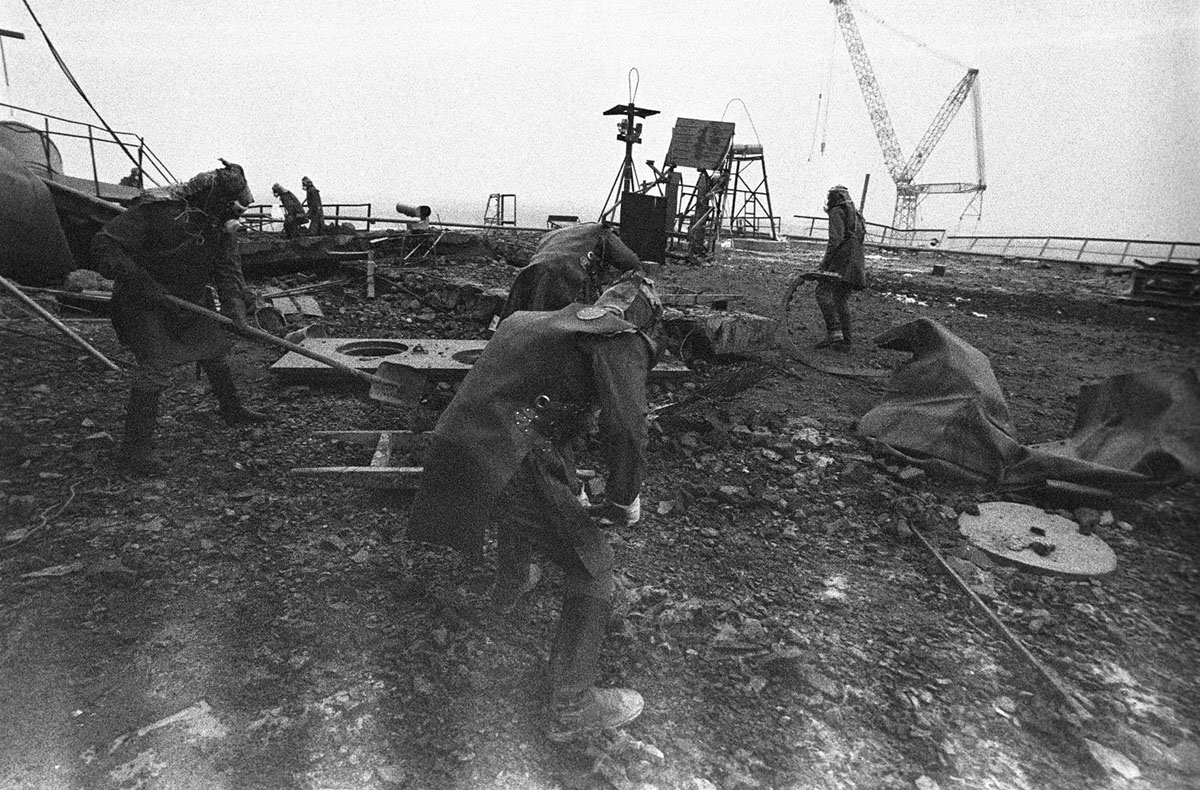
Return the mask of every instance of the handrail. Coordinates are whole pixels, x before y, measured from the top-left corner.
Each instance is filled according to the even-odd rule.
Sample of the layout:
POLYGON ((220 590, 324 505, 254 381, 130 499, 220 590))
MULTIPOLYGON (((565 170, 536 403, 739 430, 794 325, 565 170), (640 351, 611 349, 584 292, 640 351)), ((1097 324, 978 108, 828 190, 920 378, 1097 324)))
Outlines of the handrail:
POLYGON ((74 120, 0 101, 0 106, 31 115, 42 120, 41 128, 17 119, 12 120, 27 126, 42 137, 46 160, 44 164, 49 172, 53 172, 53 162, 51 156, 51 144, 57 139, 86 140, 88 144, 93 189, 97 197, 101 195, 100 184, 110 182, 102 182, 99 177, 96 159, 95 143, 121 146, 123 140, 137 149, 137 164, 143 175, 150 175, 151 184, 171 183, 177 180, 166 165, 146 144, 144 138, 134 132, 114 131, 118 139, 112 139, 107 129, 86 122, 74 120), (73 130, 68 131, 51 129, 50 120, 86 129, 86 133, 73 130), (147 164, 153 171, 153 175, 147 173, 147 164))
MULTIPOLYGON (((905 249, 928 250, 985 257, 1015 258, 1051 262, 1068 262, 1117 268, 1135 268, 1138 260, 1193 263, 1200 262, 1200 242, 1149 240, 1104 237, 1054 236, 946 235, 944 230, 926 229, 913 231, 915 241, 926 239, 924 243, 895 244, 888 241, 896 232, 894 228, 867 222, 867 244, 873 246, 899 246, 905 249)), ((823 239, 827 237, 827 218, 795 215, 796 219, 807 221, 807 233, 789 235, 802 238, 823 239)))

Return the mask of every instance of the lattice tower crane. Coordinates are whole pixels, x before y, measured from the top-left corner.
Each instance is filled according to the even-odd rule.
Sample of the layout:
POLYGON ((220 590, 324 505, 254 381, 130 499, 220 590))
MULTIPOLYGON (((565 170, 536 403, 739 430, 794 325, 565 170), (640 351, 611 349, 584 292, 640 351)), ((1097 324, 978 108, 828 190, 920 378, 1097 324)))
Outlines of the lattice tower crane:
POLYGON ((981 193, 986 189, 981 118, 981 106, 978 83, 978 69, 969 69, 944 102, 910 158, 905 159, 853 15, 847 0, 829 0, 834 7, 838 22, 878 140, 882 150, 886 166, 896 186, 896 202, 892 224, 898 233, 906 234, 910 241, 916 224, 916 207, 923 195, 933 193, 981 193), (913 180, 932 152, 969 94, 973 99, 977 179, 976 183, 961 182, 914 184, 913 180))

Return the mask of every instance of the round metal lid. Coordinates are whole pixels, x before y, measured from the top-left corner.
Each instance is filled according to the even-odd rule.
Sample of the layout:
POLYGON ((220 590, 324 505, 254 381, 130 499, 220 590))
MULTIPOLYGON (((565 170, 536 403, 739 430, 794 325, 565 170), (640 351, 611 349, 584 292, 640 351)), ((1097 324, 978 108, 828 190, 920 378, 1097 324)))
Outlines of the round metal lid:
POLYGON ((979 505, 979 517, 963 513, 959 518, 960 532, 975 546, 1000 559, 1059 574, 1090 576, 1111 573, 1116 567, 1116 557, 1111 548, 1097 536, 1080 534, 1076 523, 1066 518, 1045 512, 1039 508, 1010 502, 988 502, 979 505))

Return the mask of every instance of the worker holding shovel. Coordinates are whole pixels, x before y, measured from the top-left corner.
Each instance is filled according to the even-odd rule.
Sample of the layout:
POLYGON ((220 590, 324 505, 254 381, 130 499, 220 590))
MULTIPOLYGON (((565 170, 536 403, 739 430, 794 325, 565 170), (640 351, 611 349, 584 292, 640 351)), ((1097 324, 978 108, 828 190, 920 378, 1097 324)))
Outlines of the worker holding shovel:
POLYGON ((115 280, 111 316, 119 340, 132 351, 138 363, 132 378, 119 465, 130 474, 149 477, 162 469, 150 458, 161 393, 168 387, 173 367, 196 361, 210 379, 223 419, 230 425, 264 421, 268 417, 245 407, 240 401, 226 357, 232 341, 218 323, 170 304, 169 295, 196 305, 211 306, 210 284, 215 286, 222 312, 240 326, 245 325, 245 285, 240 267, 233 255, 233 222, 253 200, 242 167, 222 160, 223 168, 201 173, 186 182, 151 191, 105 225, 93 239, 92 252, 97 271, 115 280))
POLYGON ((407 533, 408 539, 452 545, 474 563, 482 559, 485 532, 492 519, 497 519, 497 565, 493 604, 503 612, 528 590, 530 559, 534 550, 562 568, 565 576, 561 614, 550 657, 551 715, 547 733, 553 741, 570 741, 594 731, 622 726, 640 715, 644 702, 635 690, 597 687, 599 660, 614 591, 614 554, 603 527, 629 527, 640 519, 640 488, 645 471, 647 374, 655 362, 655 346, 647 336, 663 311, 650 281, 631 271, 591 304, 576 302, 554 312, 518 311, 501 324, 437 423, 407 533), (576 471, 566 448, 586 430, 586 417, 593 405, 600 407, 601 435, 609 469, 609 502, 589 512, 577 497, 576 471))

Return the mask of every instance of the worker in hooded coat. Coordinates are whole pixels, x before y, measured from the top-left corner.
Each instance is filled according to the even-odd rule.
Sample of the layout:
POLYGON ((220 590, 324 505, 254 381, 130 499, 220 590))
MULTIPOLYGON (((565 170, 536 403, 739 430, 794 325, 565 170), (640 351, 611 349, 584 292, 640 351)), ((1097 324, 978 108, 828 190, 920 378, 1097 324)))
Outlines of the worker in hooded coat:
POLYGON ((553 311, 575 302, 592 303, 599 296, 606 276, 611 269, 620 272, 643 270, 637 254, 624 244, 614 230, 604 223, 596 222, 568 226, 548 232, 541 238, 530 262, 519 271, 511 287, 508 299, 500 315, 501 320, 520 310, 553 311))
POLYGON ((232 341, 216 322, 163 301, 164 293, 211 309, 210 284, 215 286, 222 312, 237 323, 245 325, 245 286, 240 266, 233 254, 236 219, 253 200, 242 167, 222 160, 224 167, 197 175, 185 183, 149 191, 123 213, 106 223, 93 239, 92 252, 99 271, 114 280, 111 318, 119 340, 132 351, 138 363, 132 378, 119 464, 129 473, 148 476, 160 470, 150 458, 161 393, 168 387, 174 366, 197 361, 210 380, 224 420, 230 424, 265 421, 267 417, 242 405, 226 357, 232 341))
POLYGON ((554 312, 519 311, 502 322, 437 423, 408 529, 408 539, 452 545, 473 562, 481 561, 485 531, 492 519, 497 518, 497 565, 493 604, 503 612, 527 590, 529 562, 534 549, 564 570, 564 601, 550 659, 551 712, 550 739, 568 741, 584 733, 625 724, 641 713, 643 702, 635 690, 596 688, 599 657, 614 591, 613 552, 599 523, 631 525, 640 520, 640 489, 644 475, 647 434, 646 380, 656 358, 656 347, 647 335, 663 311, 652 282, 639 273, 628 273, 590 305, 578 301, 554 312), (577 499, 578 482, 568 446, 585 432, 592 406, 599 406, 601 437, 608 468, 608 504, 588 509, 577 499))
POLYGON ((302 178, 301 183, 306 195, 303 205, 307 207, 309 226, 309 232, 315 235, 321 235, 324 230, 324 220, 323 205, 320 192, 306 175, 302 178))
POLYGON ((825 207, 828 217, 828 238, 815 295, 826 326, 827 334, 826 339, 817 343, 816 348, 831 348, 842 351, 848 350, 851 343, 851 321, 849 309, 849 298, 852 292, 865 288, 865 265, 864 254, 865 222, 861 213, 854 205, 846 186, 836 185, 829 190, 825 207))
POLYGON ((284 212, 283 229, 284 238, 293 238, 298 235, 300 227, 309 222, 302 204, 293 193, 285 188, 280 183, 275 183, 272 187, 273 194, 280 202, 284 212))

